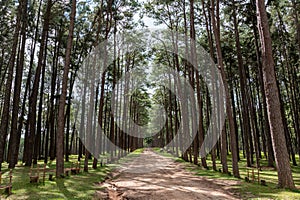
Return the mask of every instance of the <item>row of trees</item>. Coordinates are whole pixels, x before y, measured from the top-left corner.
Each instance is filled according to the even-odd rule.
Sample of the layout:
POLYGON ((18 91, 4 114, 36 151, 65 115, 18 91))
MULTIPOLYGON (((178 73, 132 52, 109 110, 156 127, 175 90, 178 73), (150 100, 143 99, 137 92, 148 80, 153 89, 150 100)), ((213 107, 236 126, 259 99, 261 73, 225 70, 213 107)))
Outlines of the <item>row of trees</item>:
MULTIPOLYGON (((297 103, 299 96, 299 71, 300 43, 299 4, 295 1, 269 1, 265 6, 264 1, 245 0, 221 2, 217 0, 201 1, 172 1, 150 0, 142 4, 132 0, 128 1, 106 0, 87 2, 73 0, 68 3, 64 1, 33 1, 21 0, 17 2, 9 0, 1 3, 0 12, 1 31, 0 78, 0 106, 1 110, 0 143, 0 163, 7 161, 12 169, 20 158, 28 166, 40 159, 45 161, 57 159, 57 176, 63 173, 64 158, 67 162, 71 153, 78 154, 78 160, 85 154, 85 170, 88 170, 88 159, 94 156, 94 169, 103 154, 109 153, 111 161, 143 146, 142 131, 141 126, 151 123, 149 133, 156 123, 164 128, 156 135, 148 138, 154 146, 165 146, 172 142, 180 127, 192 144, 186 151, 179 145, 173 145, 172 151, 186 160, 198 164, 200 158, 202 167, 207 167, 206 156, 199 157, 200 149, 213 116, 214 103, 211 99, 208 88, 201 74, 189 63, 178 55, 168 53, 163 45, 158 43, 150 50, 146 48, 143 40, 133 41, 139 47, 131 52, 123 50, 132 48, 127 40, 128 47, 121 47, 116 33, 128 31, 140 39, 138 29, 145 26, 143 20, 136 20, 137 12, 141 18, 145 15, 154 19, 158 25, 162 25, 175 32, 188 36, 185 42, 185 55, 192 60, 197 60, 197 43, 201 44, 218 66, 224 84, 227 116, 220 140, 210 152, 214 170, 216 170, 216 160, 221 159, 223 172, 228 174, 227 156, 230 152, 232 156, 233 176, 239 177, 240 149, 247 161, 247 166, 261 167, 260 159, 268 159, 268 166, 277 168, 279 187, 294 188, 290 164, 297 165, 295 154, 300 152, 299 107, 297 103), (186 109, 183 100, 179 100, 171 90, 172 83, 177 81, 176 77, 166 77, 170 80, 169 88, 162 86, 154 86, 150 83, 161 78, 156 74, 160 69, 153 70, 152 79, 148 77, 149 72, 142 67, 147 65, 159 66, 164 65, 175 70, 185 78, 195 91, 199 113, 186 109), (151 102, 162 104, 165 109, 166 122, 151 121, 151 102), (95 51, 102 42, 107 40, 112 42, 104 46, 99 57, 90 57, 91 64, 86 67, 86 57, 95 51), (117 84, 120 79, 127 76, 132 70, 137 70, 134 80, 125 80, 124 84, 117 84), (100 71, 92 62, 100 62, 107 69, 100 71), (196 137, 192 138, 193 124, 198 124, 196 137), (142 80, 147 80, 137 88, 133 86, 142 80), (183 118, 197 113, 198 118, 183 118), (129 123, 130 119, 140 126, 129 123)), ((172 52, 176 52, 180 44, 177 37, 173 35, 172 52)), ((173 91, 181 92, 180 86, 173 91)))
MULTIPOLYGON (((202 2, 196 3, 192 1, 186 4, 182 2, 173 2, 169 4, 155 6, 158 1, 153 1, 147 5, 148 15, 157 19, 157 23, 162 23, 174 30, 179 31, 184 27, 184 33, 188 34, 193 38, 195 23, 198 31, 206 36, 199 39, 201 43, 206 47, 218 64, 224 83, 226 96, 227 128, 223 130, 219 144, 217 148, 223 167, 223 172, 228 173, 227 160, 227 152, 231 151, 234 176, 239 177, 238 163, 239 157, 238 151, 241 147, 246 158, 248 168, 254 164, 259 168, 263 152, 268 161, 268 166, 276 166, 278 173, 278 183, 280 187, 294 187, 289 161, 291 158, 293 165, 297 165, 295 158, 295 152, 299 149, 297 125, 297 116, 299 112, 293 98, 299 95, 297 91, 290 87, 298 82, 298 75, 297 71, 299 64, 298 15, 296 10, 298 5, 296 3, 270 2, 266 5, 271 13, 266 13, 266 8, 263 1, 254 2, 234 1, 221 3, 217 1, 202 2), (292 18, 294 23, 290 24, 283 17, 283 8, 289 14, 287 18, 292 18), (272 40, 279 43, 272 46, 272 40), (270 33, 270 26, 274 33, 270 33), (189 12, 185 13, 187 7, 189 12), (194 13, 199 13, 198 17, 194 13), (201 28, 201 23, 205 29, 201 28), (281 42, 285 43, 282 47, 281 42)), ((205 88, 199 89, 193 81, 194 77, 198 80, 197 76, 188 70, 184 74, 203 96, 204 106, 203 119, 209 119, 209 98, 205 96, 205 88)), ((199 141, 203 141, 203 136, 199 130, 200 136, 195 138, 194 143, 188 151, 191 156, 183 155, 184 159, 196 163, 199 149, 199 141)), ((213 148, 212 153, 213 167, 216 171, 215 161, 216 157, 213 148)), ((176 130, 170 118, 169 129, 176 130)), ((171 105, 166 108, 172 109, 173 101, 168 101, 171 105)), ((206 167, 205 159, 201 159, 202 165, 206 167)), ((208 123, 203 123, 205 131, 208 127, 208 123)), ((192 53, 192 44, 189 49, 192 53)))
MULTIPOLYGON (((64 153, 66 162, 70 153, 79 153, 79 160, 85 152, 77 135, 75 116, 76 112, 72 100, 74 85, 78 70, 84 59, 95 45, 106 39, 115 31, 118 24, 130 29, 133 23, 131 19, 135 10, 136 2, 123 2, 103 1, 92 9, 84 2, 71 1, 69 5, 64 1, 25 1, 6 1, 1 7, 1 24, 5 24, 1 33, 1 80, 2 84, 1 91, 1 136, 0 155, 1 164, 5 161, 9 162, 9 167, 14 167, 20 157, 27 167, 41 159, 48 160, 58 159, 57 176, 63 173, 64 153), (120 8, 125 8, 124 13, 117 16, 117 12, 120 8), (24 146, 20 146, 20 142, 24 140, 24 146), (14 30, 12 35, 10 29, 14 30)), ((106 75, 103 75, 100 92, 101 98, 100 103, 101 109, 107 111, 104 105, 104 91, 106 75)))

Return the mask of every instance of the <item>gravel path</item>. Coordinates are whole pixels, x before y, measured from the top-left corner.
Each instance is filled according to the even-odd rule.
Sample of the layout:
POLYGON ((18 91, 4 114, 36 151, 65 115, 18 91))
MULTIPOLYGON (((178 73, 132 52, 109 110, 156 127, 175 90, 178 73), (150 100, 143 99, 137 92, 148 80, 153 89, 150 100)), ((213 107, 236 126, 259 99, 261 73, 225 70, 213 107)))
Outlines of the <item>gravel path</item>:
POLYGON ((213 179, 206 179, 208 178, 193 175, 193 173, 186 170, 184 165, 178 162, 174 162, 170 159, 157 154, 150 150, 145 150, 140 156, 127 163, 113 173, 113 177, 105 181, 102 185, 105 189, 95 192, 95 199, 126 200, 179 200, 220 199, 239 199, 237 195, 231 194, 229 190, 232 185, 241 184, 237 181, 213 179))

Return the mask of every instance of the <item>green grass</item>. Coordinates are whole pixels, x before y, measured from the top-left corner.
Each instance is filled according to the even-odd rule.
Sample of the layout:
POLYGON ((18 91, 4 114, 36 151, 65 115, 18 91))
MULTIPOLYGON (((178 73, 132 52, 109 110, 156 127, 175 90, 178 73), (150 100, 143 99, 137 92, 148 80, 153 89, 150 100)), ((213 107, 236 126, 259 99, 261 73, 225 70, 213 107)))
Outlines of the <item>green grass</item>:
MULTIPOLYGON (((92 160, 89 161, 89 173, 82 172, 78 175, 71 175, 63 179, 57 179, 54 181, 49 181, 48 178, 49 173, 55 174, 55 161, 49 162, 47 166, 46 180, 44 186, 42 183, 38 184, 33 184, 29 183, 29 172, 30 168, 19 165, 13 170, 13 195, 8 196, 1 191, 0 199, 6 198, 9 199, 92 199, 95 192, 101 188, 100 182, 115 168, 139 156, 143 149, 139 149, 114 163, 106 165, 95 170, 92 167, 92 160)), ((211 168, 207 170, 195 165, 186 162, 179 158, 175 157, 168 153, 164 152, 160 152, 160 154, 166 156, 184 164, 188 170, 193 171, 196 175, 206 177, 209 179, 239 180, 241 184, 236 185, 231 188, 233 192, 241 194, 241 198, 246 199, 300 199, 300 190, 293 191, 276 188, 277 178, 277 171, 270 169, 264 169, 260 173, 261 179, 266 180, 268 186, 262 186, 256 183, 248 183, 244 181, 246 174, 246 162, 243 158, 239 163, 241 179, 237 179, 229 175, 214 171, 211 168)), ((300 166, 292 166, 294 180, 297 187, 300 188, 300 166)), ((66 168, 70 167, 72 162, 77 162, 77 156, 73 155, 70 158, 70 162, 65 163, 66 168)), ((3 172, 4 182, 8 180, 4 179, 8 176, 7 164, 3 164, 3 172)), ((228 163, 229 171, 232 171, 231 166, 231 158, 229 154, 228 159, 228 163)), ((261 160, 261 165, 265 167, 267 163, 265 160, 261 160)), ((110 155, 101 156, 105 162, 110 155)), ((207 160, 208 166, 212 166, 209 156, 207 160)), ((218 169, 222 167, 219 161, 217 161, 217 167, 218 169)), ((159 152, 159 147, 154 151, 159 152)), ((40 161, 41 167, 44 161, 40 161)), ((80 167, 83 168, 83 161, 80 167)))
MULTIPOLYGON (((89 160, 89 172, 83 172, 83 158, 81 162, 81 173, 77 175, 71 175, 65 178, 61 179, 56 179, 53 181, 48 181, 49 174, 55 175, 55 161, 49 162, 47 165, 46 179, 45 184, 40 183, 38 184, 29 182, 29 176, 30 168, 18 164, 13 171, 13 184, 12 195, 8 196, 2 191, 1 191, 0 199, 6 198, 9 199, 28 199, 32 200, 39 199, 92 199, 95 192, 101 188, 100 182, 102 182, 113 169, 121 164, 121 163, 126 162, 133 158, 138 156, 144 150, 140 149, 115 162, 114 164, 109 164, 102 167, 98 166, 98 169, 92 169, 92 160, 89 160)), ((7 181, 8 172, 6 162, 3 165, 3 184, 7 181)), ((71 167, 72 162, 77 162, 77 156, 73 154, 70 158, 70 162, 65 162, 65 168, 71 167)), ((39 161, 41 169, 43 165, 43 161, 39 161)), ((42 170, 40 170, 40 174, 42 174, 42 170)))
MULTIPOLYGON (((232 186, 231 190, 235 193, 241 194, 241 199, 286 199, 290 200, 295 199, 300 199, 300 166, 292 166, 293 175, 293 179, 298 190, 291 191, 291 190, 277 188, 277 183, 278 179, 276 170, 269 168, 263 168, 260 172, 260 179, 266 180, 267 186, 263 186, 257 183, 249 183, 244 180, 247 175, 246 165, 246 161, 241 154, 241 161, 239 162, 239 166, 241 179, 234 178, 233 176, 212 170, 212 163, 209 156, 207 159, 207 163, 209 167, 209 170, 203 168, 190 163, 186 162, 180 158, 177 158, 168 153, 164 152, 160 152, 160 149, 155 149, 155 151, 164 156, 170 157, 177 162, 181 162, 185 165, 187 169, 193 172, 198 176, 203 176, 209 179, 218 179, 235 180, 239 180, 241 184, 236 185, 232 186)), ((231 156, 229 154, 228 159, 228 167, 230 172, 232 172, 231 160, 231 156)), ((267 160, 262 159, 260 163, 263 167, 267 166, 267 160)), ((217 169, 222 169, 222 166, 219 160, 217 160, 217 169)), ((251 172, 250 174, 250 180, 251 178, 251 172)), ((296 159, 299 160, 298 156, 296 159)))

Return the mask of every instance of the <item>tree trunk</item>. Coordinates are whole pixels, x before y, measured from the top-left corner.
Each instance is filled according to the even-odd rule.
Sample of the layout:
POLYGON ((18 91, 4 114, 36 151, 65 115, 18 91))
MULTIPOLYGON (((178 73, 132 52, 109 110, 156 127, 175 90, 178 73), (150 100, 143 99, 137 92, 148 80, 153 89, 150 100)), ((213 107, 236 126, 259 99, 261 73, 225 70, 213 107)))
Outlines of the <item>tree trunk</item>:
POLYGON ((234 24, 235 40, 237 56, 238 60, 239 72, 240 84, 241 90, 242 108, 242 112, 243 124, 241 124, 242 129, 243 127, 244 138, 244 142, 247 161, 247 167, 251 167, 252 161, 250 154, 249 140, 250 138, 249 137, 251 133, 249 116, 250 104, 249 89, 247 85, 246 74, 243 62, 241 51, 239 36, 238 24, 236 14, 236 8, 234 5, 233 18, 234 24))
MULTIPOLYGON (((38 115, 37 127, 36 131, 36 135, 35 139, 34 148, 33 163, 36 164, 41 154, 40 155, 41 145, 41 139, 42 123, 43 105, 44 90, 45 80, 45 74, 47 51, 47 47, 45 50, 44 56, 44 60, 43 64, 41 81, 40 94, 39 106, 38 115)), ((46 47, 48 43, 46 40, 46 47)), ((47 36, 48 38, 48 35, 47 36)))
POLYGON ((293 180, 292 173, 289 161, 289 157, 286 145, 286 142, 283 130, 284 130, 283 120, 280 109, 280 102, 278 88, 276 83, 276 79, 274 66, 275 66, 273 58, 272 47, 272 43, 269 28, 268 19, 265 7, 264 1, 260 0, 256 0, 257 12, 257 17, 262 51, 263 69, 262 67, 266 96, 267 108, 273 147, 278 175, 278 186, 282 188, 287 188, 294 189, 295 187, 293 180))
POLYGON ((64 172, 64 126, 65 122, 64 118, 65 110, 65 104, 67 92, 68 82, 68 77, 71 58, 71 53, 73 41, 73 34, 75 21, 76 9, 76 0, 72 0, 72 8, 70 18, 70 22, 68 39, 66 53, 65 63, 63 76, 62 83, 62 93, 59 100, 58 122, 58 127, 56 141, 56 177, 60 177, 64 172))
MULTIPOLYGON (((230 131, 231 144, 232 156, 232 161, 233 173, 235 177, 239 177, 238 160, 236 144, 236 139, 234 123, 232 109, 232 104, 229 91, 226 75, 223 63, 223 59, 222 55, 220 39, 220 29, 219 8, 219 0, 217 0, 217 11, 215 16, 215 5, 214 0, 212 0, 211 3, 212 10, 211 15, 212 25, 213 27, 217 50, 218 65, 220 68, 222 78, 224 86, 226 99, 226 112, 227 112, 230 131)), ((227 152, 222 152, 222 153, 227 155, 227 152)), ((227 165, 227 163, 222 163, 223 165, 227 165)), ((224 141, 226 138, 222 137, 224 141)), ((225 151, 226 147, 224 150, 225 151)))
POLYGON ((24 149, 25 158, 24 158, 26 167, 27 166, 31 166, 32 160, 33 151, 35 134, 36 130, 36 115, 37 103, 38 91, 40 79, 41 72, 43 65, 44 53, 46 46, 45 46, 47 38, 47 34, 48 32, 50 19, 52 3, 52 0, 48 0, 47 5, 46 12, 44 18, 44 22, 41 41, 39 54, 38 57, 38 62, 33 85, 32 89, 32 93, 29 99, 29 111, 28 120, 29 126, 28 141, 29 142, 25 143, 27 151, 25 155, 25 146, 24 149))
POLYGON ((11 130, 8 152, 10 154, 9 158, 9 168, 14 168, 18 158, 19 157, 14 155, 18 154, 19 148, 15 148, 19 146, 20 141, 20 137, 18 137, 18 119, 19 107, 21 90, 22 78, 23 71, 24 65, 25 47, 26 41, 27 16, 27 0, 23 0, 25 1, 20 1, 20 6, 22 6, 23 13, 22 14, 22 27, 21 32, 22 40, 21 49, 17 66, 15 79, 14 90, 13 111, 12 115, 11 130))
MULTIPOLYGON (((270 127, 269 121, 268 118, 267 106, 266 99, 265 90, 263 80, 262 64, 260 60, 260 56, 257 28, 259 28, 255 26, 256 16, 253 15, 256 13, 253 13, 252 17, 253 33, 255 41, 255 46, 257 62, 258 70, 258 78, 261 92, 262 96, 263 113, 264 117, 264 128, 266 140, 268 155, 268 167, 274 167, 274 155, 271 138, 270 127)), ((254 0, 252 0, 253 6, 253 10, 255 5, 253 4, 255 4, 254 0)))
POLYGON ((18 43, 19 35, 21 27, 22 8, 23 8, 24 1, 19 2, 18 10, 16 23, 16 27, 14 31, 13 42, 12 46, 11 53, 8 64, 8 73, 5 88, 4 102, 1 119, 0 130, 0 169, 1 171, 1 167, 3 160, 4 162, 4 154, 8 132, 8 126, 10 113, 9 111, 10 105, 11 91, 13 79, 13 74, 18 43))
MULTIPOLYGON (((79 162, 82 157, 83 151, 83 147, 82 140, 84 140, 85 132, 84 128, 85 126, 85 113, 86 108, 85 108, 87 92, 87 81, 85 77, 84 80, 83 78, 84 83, 82 91, 83 91, 82 95, 81 110, 81 117, 80 122, 79 133, 80 137, 78 138, 79 140, 78 156, 78 160, 79 162)), ((83 69, 86 71, 84 72, 85 74, 87 73, 87 69, 83 69)))
POLYGON ((58 103, 58 97, 59 96, 55 95, 56 90, 56 86, 58 71, 58 66, 60 47, 62 42, 63 30, 62 26, 62 22, 61 21, 60 28, 56 31, 58 32, 56 37, 54 53, 52 67, 51 85, 50 104, 49 124, 50 144, 49 152, 50 160, 54 160, 55 159, 56 151, 56 123, 57 111, 56 106, 58 103))

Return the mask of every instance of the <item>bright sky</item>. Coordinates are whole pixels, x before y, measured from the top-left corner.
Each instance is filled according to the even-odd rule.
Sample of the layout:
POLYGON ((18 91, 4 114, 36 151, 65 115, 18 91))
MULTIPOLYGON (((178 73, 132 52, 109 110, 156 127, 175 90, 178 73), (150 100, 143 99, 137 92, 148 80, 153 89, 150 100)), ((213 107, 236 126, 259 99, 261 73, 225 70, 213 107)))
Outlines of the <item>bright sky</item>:
MULTIPOLYGON (((146 16, 145 14, 143 17, 143 21, 148 28, 153 29, 163 29, 167 27, 164 25, 156 25, 154 24, 155 20, 146 16)), ((134 20, 137 21, 139 20, 139 12, 134 15, 134 20)), ((147 2, 147 0, 137 0, 141 3, 143 3, 147 2)))

